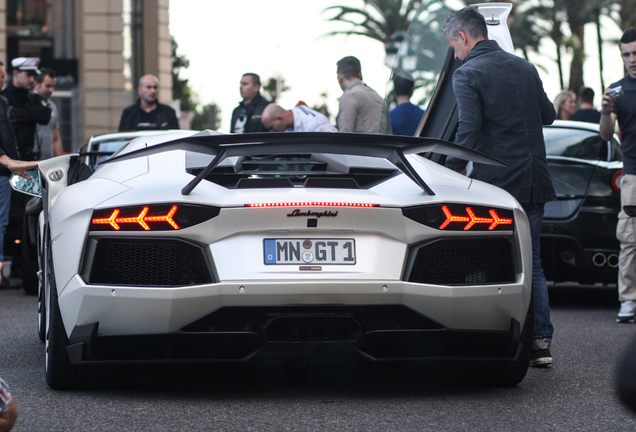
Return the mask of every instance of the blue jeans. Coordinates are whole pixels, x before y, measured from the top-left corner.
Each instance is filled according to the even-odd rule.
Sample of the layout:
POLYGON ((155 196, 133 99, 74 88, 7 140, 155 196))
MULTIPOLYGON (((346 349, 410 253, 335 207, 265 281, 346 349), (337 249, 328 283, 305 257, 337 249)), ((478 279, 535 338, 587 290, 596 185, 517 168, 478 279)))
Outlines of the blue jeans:
POLYGON ((4 241, 5 231, 8 224, 9 218, 9 212, 11 200, 11 187, 9 183, 9 177, 5 176, 0 176, 0 262, 4 261, 4 241))
POLYGON ((540 254, 540 236, 544 211, 544 203, 537 203, 533 204, 522 204, 529 221, 532 242, 533 262, 532 284, 534 307, 534 337, 533 350, 550 348, 554 330, 550 316, 549 300, 546 279, 542 268, 540 254))

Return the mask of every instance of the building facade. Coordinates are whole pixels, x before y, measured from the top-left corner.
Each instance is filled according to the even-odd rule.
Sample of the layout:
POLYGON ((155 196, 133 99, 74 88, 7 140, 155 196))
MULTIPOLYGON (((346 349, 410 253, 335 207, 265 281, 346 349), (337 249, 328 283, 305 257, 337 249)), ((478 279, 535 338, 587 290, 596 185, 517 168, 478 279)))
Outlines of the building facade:
POLYGON ((11 59, 18 57, 41 57, 40 66, 53 68, 58 75, 56 92, 52 95, 59 109, 60 131, 65 151, 72 152, 80 148, 91 135, 116 131, 123 108, 137 100, 136 90, 139 77, 145 74, 155 74, 160 80, 159 100, 169 104, 172 98, 171 65, 172 46, 169 31, 169 0, 0 0, 0 56, 9 71, 11 59))

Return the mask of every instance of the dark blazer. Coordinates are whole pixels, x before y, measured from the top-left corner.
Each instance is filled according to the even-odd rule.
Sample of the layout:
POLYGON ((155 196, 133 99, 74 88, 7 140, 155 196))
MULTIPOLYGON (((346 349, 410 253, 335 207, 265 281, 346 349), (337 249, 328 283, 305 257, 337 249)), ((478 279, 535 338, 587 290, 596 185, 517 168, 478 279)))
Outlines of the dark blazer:
MULTIPOLYGON (((453 88, 456 96, 459 116, 459 123, 455 143, 483 152, 508 163, 510 167, 498 167, 475 163, 471 177, 501 187, 511 194, 521 203, 545 203, 556 198, 548 168, 542 127, 553 123, 556 117, 553 105, 546 95, 536 68, 525 60, 500 48, 495 40, 479 41, 465 59, 463 65, 453 74, 453 88)), ((468 162, 449 157, 446 165, 457 171, 462 171, 468 162)))
POLYGON ((14 87, 11 78, 2 93, 6 98, 10 107, 9 115, 9 119, 12 124, 20 154, 20 158, 23 160, 31 161, 40 159, 40 149, 36 147, 35 138, 36 124, 47 124, 51 116, 51 109, 47 105, 43 104, 42 98, 36 93, 32 93, 26 89, 14 87))
MULTIPOLYGON (((12 159, 19 160, 19 153, 14 131, 9 119, 8 106, 8 102, 4 96, 0 96, 0 156, 5 154, 12 159)), ((0 175, 5 176, 10 176, 11 172, 5 167, 0 167, 0 175)))

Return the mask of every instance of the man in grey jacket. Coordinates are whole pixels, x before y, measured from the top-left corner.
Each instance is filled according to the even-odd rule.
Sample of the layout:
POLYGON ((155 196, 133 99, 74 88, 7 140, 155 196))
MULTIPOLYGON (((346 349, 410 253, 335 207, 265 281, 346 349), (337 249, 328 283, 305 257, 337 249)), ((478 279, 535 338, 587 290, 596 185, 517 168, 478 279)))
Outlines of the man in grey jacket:
POLYGON ((339 132, 374 133, 391 134, 390 119, 383 98, 362 81, 361 66, 360 61, 355 57, 349 56, 343 58, 337 62, 337 75, 339 84, 344 93, 339 100, 339 111, 337 117, 337 127, 339 132))
MULTIPOLYGON (((529 219, 532 239, 533 259, 532 283, 534 307, 534 336, 532 366, 548 366, 552 364, 550 349, 553 334, 546 281, 540 261, 540 235, 545 203, 556 198, 548 168, 542 126, 551 124, 556 117, 554 107, 546 95, 536 68, 525 60, 500 48, 496 41, 488 39, 487 26, 484 18, 475 7, 467 7, 450 16, 443 30, 448 43, 454 51, 456 60, 463 60, 463 65, 453 74, 453 87, 456 97, 459 116, 459 122, 455 140, 457 144, 486 153, 508 163, 509 167, 494 167, 489 165, 475 164, 471 177, 503 188, 515 197, 523 207, 529 219)), ((468 162, 449 157, 447 166, 459 172, 465 171, 468 162)))

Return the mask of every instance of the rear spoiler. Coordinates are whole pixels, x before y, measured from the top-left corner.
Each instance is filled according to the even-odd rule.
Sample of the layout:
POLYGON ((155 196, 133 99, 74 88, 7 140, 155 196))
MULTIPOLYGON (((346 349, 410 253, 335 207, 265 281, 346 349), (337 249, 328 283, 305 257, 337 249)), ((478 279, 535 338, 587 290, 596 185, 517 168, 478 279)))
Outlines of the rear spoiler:
POLYGON ((206 130, 192 136, 154 145, 126 153, 120 153, 103 162, 105 164, 176 150, 215 155, 214 159, 187 185, 182 190, 182 194, 187 195, 223 160, 228 157, 258 155, 285 155, 297 153, 321 153, 373 157, 388 160, 429 194, 434 196, 433 192, 407 160, 406 155, 432 152, 480 163, 503 167, 509 166, 505 162, 480 152, 457 145, 440 139, 391 135, 344 133, 315 133, 311 132, 289 133, 232 134, 224 135, 206 130))

